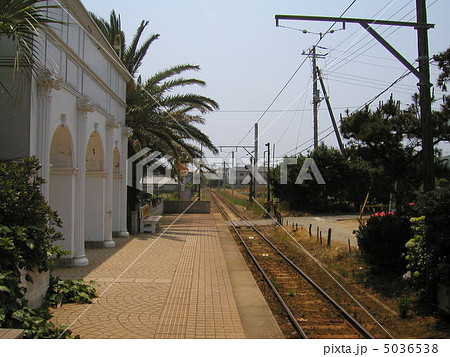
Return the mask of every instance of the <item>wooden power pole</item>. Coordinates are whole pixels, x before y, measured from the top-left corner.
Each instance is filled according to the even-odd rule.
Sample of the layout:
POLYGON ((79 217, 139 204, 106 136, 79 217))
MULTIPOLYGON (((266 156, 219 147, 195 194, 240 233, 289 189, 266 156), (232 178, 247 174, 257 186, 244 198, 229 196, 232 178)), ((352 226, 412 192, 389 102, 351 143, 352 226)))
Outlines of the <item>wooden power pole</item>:
POLYGON ((320 92, 318 88, 318 83, 317 60, 319 58, 324 58, 325 55, 317 53, 317 47, 321 47, 315 45, 310 48, 307 53, 305 50, 302 54, 311 58, 313 70, 313 94, 312 98, 313 106, 313 137, 314 149, 317 149, 319 145, 319 135, 318 114, 318 108, 320 103, 322 99, 320 96, 320 92))
POLYGON ((433 129, 432 120, 431 95, 429 57, 428 34, 429 27, 427 24, 426 0, 416 0, 417 23, 419 67, 419 71, 422 77, 419 83, 419 100, 422 129, 422 144, 423 166, 423 173, 424 191, 426 192, 434 190, 435 186, 434 159, 433 129))

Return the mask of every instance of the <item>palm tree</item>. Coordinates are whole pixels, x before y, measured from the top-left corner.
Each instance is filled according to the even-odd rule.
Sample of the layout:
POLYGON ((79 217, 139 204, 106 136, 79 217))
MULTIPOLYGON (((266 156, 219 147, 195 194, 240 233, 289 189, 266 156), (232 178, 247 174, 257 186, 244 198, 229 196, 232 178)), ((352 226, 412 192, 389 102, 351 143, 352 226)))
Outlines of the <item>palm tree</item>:
MULTIPOLYGON (((129 127, 133 129, 133 135, 129 143, 129 156, 133 155, 144 148, 150 148, 153 152, 158 151, 171 157, 169 161, 181 183, 181 176, 177 169, 202 156, 202 152, 197 145, 201 145, 215 153, 219 152, 208 137, 195 125, 204 124, 205 120, 202 115, 219 108, 215 101, 209 98, 195 94, 170 94, 172 90, 191 85, 205 86, 205 82, 195 78, 185 78, 175 77, 187 71, 198 71, 200 66, 190 65, 178 65, 159 72, 144 81, 138 76, 136 83, 127 85, 127 105, 126 122, 129 127)), ((100 29, 113 47, 127 69, 135 77, 150 46, 160 36, 156 33, 150 37, 139 47, 139 42, 149 21, 142 21, 130 45, 127 45, 121 26, 120 16, 112 10, 109 22, 91 14, 100 29)), ((128 199, 129 210, 134 209, 139 200, 140 193, 129 186, 128 199)))
POLYGON ((113 9, 110 15, 109 22, 102 18, 97 16, 91 12, 90 14, 108 41, 115 50, 124 65, 131 75, 135 76, 142 63, 143 60, 146 55, 151 44, 159 38, 160 34, 154 34, 145 40, 143 44, 139 46, 142 35, 149 22, 145 20, 141 22, 131 43, 127 46, 125 35, 121 27, 121 18, 113 9))
MULTIPOLYGON (((12 40, 15 45, 14 70, 14 76, 19 70, 32 71, 36 69, 36 52, 34 38, 39 35, 38 30, 49 24, 60 22, 50 18, 47 13, 52 9, 58 6, 49 5, 43 0, 0 0, 0 39, 5 38, 12 40)), ((7 89, 4 84, 0 82, 0 84, 6 91, 7 89)))
POLYGON ((196 94, 167 94, 177 88, 192 85, 205 86, 205 82, 194 78, 181 78, 171 79, 174 75, 193 70, 198 71, 200 66, 186 65, 179 65, 157 73, 142 83, 138 80, 137 88, 128 97, 127 124, 133 128, 134 134, 132 142, 134 151, 139 151, 143 146, 168 154, 176 160, 186 156, 189 161, 201 156, 201 151, 193 144, 200 144, 217 154, 217 149, 206 135, 197 128, 196 124, 204 124, 205 120, 202 115, 218 109, 219 105, 212 99, 196 94))
MULTIPOLYGON (((218 104, 210 98, 194 94, 168 94, 174 89, 191 85, 205 86, 205 82, 195 78, 172 78, 186 71, 198 71, 200 66, 192 65, 178 65, 159 72, 144 81, 139 77, 135 86, 127 86, 127 125, 133 129, 133 135, 130 155, 145 147, 168 154, 178 161, 183 157, 193 158, 200 157, 201 151, 193 144, 200 144, 217 153, 216 148, 205 134, 198 129, 194 124, 204 124, 203 114, 219 108, 218 104)), ((91 13, 94 20, 109 42, 114 48, 125 66, 129 71, 135 77, 150 46, 155 40, 159 38, 159 34, 154 34, 139 45, 143 33, 149 22, 145 20, 141 22, 132 41, 128 46, 126 42, 125 35, 122 29, 120 16, 113 10, 108 21, 91 13)))

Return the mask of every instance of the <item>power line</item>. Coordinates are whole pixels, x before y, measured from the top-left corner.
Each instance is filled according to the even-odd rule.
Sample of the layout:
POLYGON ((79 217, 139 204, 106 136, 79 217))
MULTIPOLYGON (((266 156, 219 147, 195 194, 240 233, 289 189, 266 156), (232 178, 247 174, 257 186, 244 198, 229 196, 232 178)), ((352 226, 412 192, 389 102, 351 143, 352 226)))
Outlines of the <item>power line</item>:
MULTIPOLYGON (((377 18, 386 12, 397 0, 392 0, 383 7, 373 15, 372 14, 372 18, 377 18)), ((357 28, 348 36, 337 45, 335 49, 339 48, 341 46, 350 39, 357 33, 362 31, 362 29, 361 28, 357 28)), ((363 39, 367 37, 368 36, 367 34, 363 32, 363 39)), ((357 42, 357 43, 361 41, 362 39, 357 42)), ((375 27, 378 28, 379 26, 375 27)))
MULTIPOLYGON (((374 86, 377 84, 370 85, 364 84, 357 82, 349 82, 344 80, 329 78, 329 80, 333 82, 337 82, 355 86, 373 89, 379 89, 384 87, 382 85, 374 86)), ((400 90, 399 91, 398 89, 394 92, 408 95, 412 93, 410 92, 408 92, 400 90)))
MULTIPOLYGON (((299 111, 300 105, 301 105, 301 101, 299 101, 297 108, 297 109, 294 113, 288 126, 287 125, 284 131, 276 143, 278 146, 278 144, 284 136, 292 124, 294 119, 295 119, 296 115, 299 111)), ((304 92, 304 97, 305 105, 306 107, 306 92, 304 92)), ((309 87, 310 82, 309 84, 308 82, 307 87, 309 87)), ((303 117, 304 111, 303 113, 302 111, 302 119, 303 117)))
MULTIPOLYGON (((209 114, 220 113, 226 113, 224 114, 231 113, 229 114, 238 113, 262 113, 265 111, 263 110, 217 110, 209 114)), ((282 113, 301 112, 306 112, 311 110, 309 109, 299 109, 275 110, 276 109, 267 111, 267 113, 282 113)), ((346 106, 344 107, 337 107, 334 109, 339 109, 356 108, 360 106, 354 106, 350 107, 346 106)), ((318 109, 323 111, 327 109, 318 109)))
MULTIPOLYGON (((360 81, 364 83, 379 85, 385 86, 390 84, 390 82, 373 78, 360 76, 353 75, 344 73, 334 72, 330 74, 326 73, 327 77, 334 77, 342 79, 351 80, 356 80, 360 81)), ((405 89, 411 89, 417 87, 413 85, 403 84, 398 84, 399 87, 403 87, 405 89)))
MULTIPOLYGON (((386 5, 379 11, 371 17, 377 18, 386 12, 390 7, 394 5, 397 0, 395 0, 390 2, 390 3, 386 5)), ((354 31, 345 39, 340 43, 333 49, 330 51, 332 52, 336 50, 344 43, 348 40, 355 34, 359 32, 363 31, 360 27, 354 31)), ((352 43, 352 47, 356 45, 365 39, 369 36, 366 32, 362 32, 362 35, 358 36, 360 37, 357 41, 352 43)), ((401 11, 407 6, 409 5, 409 1, 407 4, 387 18, 391 19, 397 14, 401 11)), ((368 44, 366 43, 357 50, 350 54, 359 54, 356 52, 360 50, 368 44)), ((341 60, 341 62, 349 58, 351 56, 347 56, 341 60)), ((381 32, 381 34, 385 33, 391 26, 381 32)), ((373 39, 371 39, 367 42, 369 43, 373 42, 373 39)), ((377 29, 382 25, 380 25, 374 27, 377 29)), ((343 51, 348 53, 347 51, 349 47, 348 46, 347 50, 343 51)), ((402 20, 405 16, 401 18, 402 20)))
MULTIPOLYGON (((256 123, 259 123, 272 106, 280 96, 288 85, 289 85, 292 80, 298 72, 302 67, 306 61, 306 57, 300 65, 291 76, 289 79, 269 105, 259 118, 256 123)), ((241 140, 237 145, 240 145, 252 131, 253 127, 250 128, 250 129, 241 140)))
MULTIPOLYGON (((282 88, 269 105, 257 121, 256 123, 259 123, 268 111, 290 83, 295 76, 302 67, 308 58, 306 56, 305 58, 300 65, 282 88)), ((337 22, 334 22, 329 28, 320 38, 315 45, 317 46, 322 40, 332 29, 337 22)), ((351 3, 344 11, 339 17, 343 17, 348 10, 355 4, 357 0, 353 0, 351 3)), ((254 128, 250 128, 250 130, 249 130, 238 144, 238 145, 242 144, 242 143, 251 132, 254 128)))
MULTIPOLYGON (((361 56, 366 52, 371 49, 377 45, 376 39, 371 38, 371 39, 356 50, 353 54, 357 54, 350 59, 351 55, 344 58, 337 63, 334 64, 334 68, 332 65, 332 69, 337 70, 343 67, 347 64, 354 61, 357 58, 361 56), (366 49, 366 47, 371 44, 373 45, 366 49), (364 52, 357 52, 362 51, 364 52)), ((393 30, 385 36, 383 37, 388 38, 396 32, 400 30, 400 27, 392 29, 392 27, 393 26, 389 26, 384 30, 379 33, 383 34, 387 32, 391 29, 393 30)), ((403 20, 408 16, 416 10, 414 8, 400 18, 399 21, 403 20)), ((388 18, 390 19, 406 7, 408 4, 402 7, 402 8, 388 18)), ((435 4, 439 0, 434 1, 426 7, 429 8, 435 4)), ((411 21, 416 17, 414 15, 408 19, 411 21)), ((357 43, 361 42, 365 38, 369 35, 365 35, 363 39, 359 40, 357 43)))
MULTIPOLYGON (((314 124, 314 138, 315 146, 319 145, 318 144, 317 122, 317 118, 316 120, 317 114, 317 106, 315 106, 314 109, 314 119, 315 117, 314 124)), ((395 0, 383 8, 380 12, 380 16, 393 4, 398 0, 395 0)), ((321 34, 320 38, 312 48, 315 49, 315 48, 320 41, 325 37, 321 34)), ((353 2, 344 12, 338 19, 343 17, 344 13, 356 2, 353 2)), ((333 24, 330 27, 331 30, 338 21, 339 20, 335 20, 333 24)), ((279 117, 274 121, 273 121, 269 127, 270 128, 280 117, 279 117)), ((316 78, 314 79, 314 86, 317 82, 316 78)), ((269 129, 267 129, 263 132, 265 132, 269 129)), ((346 49, 350 48, 351 44, 350 46, 346 49)), ((313 67, 314 67, 315 70, 315 64, 313 67)))
MULTIPOLYGON (((367 106, 369 106, 377 99, 391 88, 396 84, 412 73, 408 71, 405 71, 403 75, 398 78, 386 88, 363 105, 358 107, 358 109, 357 109, 351 113, 350 114, 357 112, 357 111, 362 109, 367 106)), ((296 151, 297 149, 310 142, 314 140, 312 139, 308 139, 308 140, 291 150, 290 150, 283 155, 284 157, 293 151, 296 151)), ((333 128, 333 126, 329 126, 329 127, 323 130, 319 135, 321 135, 327 131, 333 128)), ((333 133, 333 130, 331 133, 327 134, 328 135, 322 138, 321 139, 321 140, 325 139, 333 133)), ((306 149, 303 149, 301 152, 313 146, 311 146, 306 149)))

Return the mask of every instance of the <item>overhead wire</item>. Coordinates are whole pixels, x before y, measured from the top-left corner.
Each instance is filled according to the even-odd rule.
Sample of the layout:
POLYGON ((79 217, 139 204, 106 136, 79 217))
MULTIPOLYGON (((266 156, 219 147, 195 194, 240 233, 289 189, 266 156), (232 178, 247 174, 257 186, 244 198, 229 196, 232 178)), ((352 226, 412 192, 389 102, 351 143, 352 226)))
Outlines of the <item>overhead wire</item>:
MULTIPOLYGON (((286 83, 271 102, 267 108, 259 118, 256 123, 259 123, 268 111, 280 96, 293 79, 298 72, 303 66, 307 59, 307 57, 305 57, 305 58, 301 63, 300 65, 294 72, 286 83)), ((317 46, 323 39, 330 32, 337 22, 334 22, 329 28, 320 38, 316 43, 315 46, 317 46)), ((343 17, 348 10, 355 4, 357 0, 353 0, 347 7, 339 17, 343 17)), ((253 125, 237 145, 239 146, 247 137, 252 131, 253 129, 253 125)))
MULTIPOLYGON (((296 146, 297 144, 298 146, 298 141, 299 143, 301 133, 302 125, 303 124, 305 111, 303 111, 302 114, 301 119, 299 125, 297 136, 296 146)), ((306 96, 305 98, 303 110, 305 110, 307 101, 306 100, 306 96)))
MULTIPOLYGON (((376 90, 383 88, 383 85, 379 84, 380 85, 375 84, 375 83, 371 85, 358 82, 352 82, 340 79, 335 79, 331 77, 329 79, 330 81, 335 82, 347 84, 354 86, 360 87, 374 89, 378 89, 376 90)), ((407 92, 406 89, 400 90, 401 89, 396 89, 395 91, 396 93, 407 94, 405 95, 411 94, 411 92, 407 92)))
MULTIPOLYGON (((350 115, 362 109, 367 106, 369 106, 382 95, 386 92, 393 86, 411 74, 411 72, 407 71, 404 72, 404 73, 386 88, 368 101, 363 105, 359 106, 358 109, 354 110, 350 115)), ((306 144, 314 140, 311 138, 301 144, 293 149, 290 150, 286 152, 283 156, 288 156, 291 152, 295 151, 306 144)), ((325 136, 320 139, 323 140, 328 137, 333 133, 334 129, 333 125, 331 125, 319 133, 319 136, 331 129, 333 129, 333 131, 325 136)), ((309 146, 309 147, 300 151, 300 153, 312 147, 313 146, 309 146)), ((340 121, 341 120, 339 120, 338 125, 340 121)))
MULTIPOLYGON (((218 111, 214 111, 214 113, 228 113, 232 114, 237 113, 261 113, 265 111, 263 110, 216 110, 218 111)), ((282 112, 286 113, 297 112, 301 112, 310 111, 310 109, 298 109, 278 110, 273 109, 275 110, 271 110, 267 113, 278 113, 282 112)), ((337 109, 358 108, 359 106, 346 106, 342 107, 337 107, 334 109, 337 109)), ((328 109, 320 109, 319 107, 319 110, 325 111, 328 109)))
MULTIPOLYGON (((373 47, 377 44, 377 41, 366 32, 361 32, 365 35, 357 41, 352 44, 355 46, 369 37, 369 41, 364 44, 352 53, 357 55, 353 59, 358 58, 360 54, 366 53, 368 49, 363 52, 362 50, 368 45, 375 42, 369 49, 373 47), (362 51, 359 54, 358 51, 362 51)), ((350 62, 349 58, 352 56, 350 55, 334 62, 334 66, 339 66, 342 62, 347 61, 346 63, 350 62)), ((404 6, 388 17, 388 20, 393 18, 395 16, 411 3, 409 2, 404 6)), ((392 26, 389 26, 379 33, 383 34, 389 30, 392 26)), ((378 25, 374 26, 375 30, 381 27, 386 25, 378 25)), ((411 13, 411 11, 405 15, 401 18, 399 20, 403 19, 411 13)), ((335 48, 339 48, 341 44, 345 42, 345 40, 338 44, 335 48)), ((363 31, 360 27, 356 32, 363 31)), ((397 27, 394 32, 398 30, 401 27, 397 27)), ((391 2, 391 6, 396 2, 391 2)), ((331 49, 330 53, 333 52, 334 49, 331 49)), ((390 34, 386 36, 387 38, 390 34)))
MULTIPOLYGON (((260 137, 265 133, 280 119, 281 115, 280 115, 273 121, 271 123, 263 132, 259 134, 259 138, 260 137)), ((337 22, 336 20, 333 24, 325 34, 329 33, 329 32, 337 22)), ((355 0, 344 12, 340 17, 342 17, 345 13, 355 2, 355 0)), ((322 35, 318 41, 317 41, 315 46, 325 37, 323 36, 322 35)), ((392 0, 394 1, 390 3, 390 6, 397 1, 398 0, 392 0)), ((289 109, 293 104, 293 103, 287 108, 289 109)), ((388 7, 383 11, 387 11, 388 7)), ((383 12, 379 15, 381 16, 384 12, 383 12)), ((350 44, 349 49, 351 45, 352 47, 352 44, 350 44)), ((296 101, 298 98, 297 96, 297 98, 296 101)), ((251 133, 251 128, 250 131, 251 133)))
MULTIPOLYGON (((396 85, 402 80, 412 73, 408 70, 407 70, 398 78, 386 88, 371 99, 358 109, 356 111, 361 109, 368 105, 370 106, 371 104, 390 89, 396 85)), ((362 49, 365 45, 355 51, 357 54, 356 58, 363 54, 357 52, 362 49)), ((325 136, 320 139, 323 140, 331 135, 334 132, 332 131, 325 136)), ((299 147, 297 144, 296 147, 285 154, 286 155, 293 151, 296 151, 299 147)), ((320 133, 321 134, 334 127, 332 125, 320 133)), ((390 36, 398 30, 397 28, 385 37, 390 36)), ((427 6, 428 8, 434 5, 438 0, 435 1, 427 6)), ((313 140, 314 139, 310 139, 300 145, 301 146, 313 140)), ((396 12, 396 14, 402 10, 407 6, 405 4, 400 10, 396 12)), ((403 19, 411 13, 411 11, 405 15, 400 19, 403 19)), ((410 92, 406 93, 397 90, 397 92, 405 94, 411 94, 410 92)), ((346 63, 353 61, 353 59, 349 59, 346 63)), ((309 147, 301 151, 307 150, 313 146, 309 146, 309 147)), ((343 67, 343 65, 335 69, 335 70, 339 69, 343 67)), ((369 49, 376 45, 376 43, 373 45, 369 49)), ((360 84, 354 84, 358 85, 365 86, 360 84)), ((353 84, 355 83, 350 83, 346 82, 349 84, 353 84)), ((374 41, 373 39, 369 42, 374 41)), ((386 29, 383 33, 387 31, 386 29)), ((330 75, 328 72, 328 76, 330 75)), ((332 80, 334 79, 329 79, 332 80)), ((405 87, 407 86, 402 86, 405 87)))
MULTIPOLYGON (((372 16, 373 18, 377 18, 380 16, 392 6, 397 0, 391 0, 372 16)), ((334 48, 334 50, 338 48, 353 37, 356 33, 364 31, 363 30, 363 29, 359 27, 354 30, 343 40, 334 48)), ((363 37, 367 37, 367 33, 364 32, 362 33, 366 35, 363 37)))
MULTIPOLYGON (((369 50, 376 46, 379 43, 373 37, 369 41, 357 49, 353 54, 357 54, 350 59, 351 55, 347 56, 348 57, 342 59, 339 63, 334 64, 333 70, 338 70, 355 59, 365 54, 369 50), (372 45, 368 48, 365 48, 370 45, 372 45)), ((385 35, 384 38, 388 38, 389 37, 401 29, 401 27, 388 26, 387 28, 380 32, 380 35, 384 34, 391 30, 391 32, 385 35)), ((402 21, 412 13, 416 10, 414 8, 397 20, 402 21)), ((395 13, 387 19, 390 19, 397 14, 406 7, 410 3, 408 3, 395 13)), ((435 0, 435 1, 427 5, 428 9, 440 0, 435 0)), ((413 16, 408 19, 408 21, 412 21, 416 18, 413 16)), ((368 33, 365 37, 369 36, 368 33)), ((383 25, 379 25, 377 28, 383 25)), ((394 58, 392 61, 396 61, 394 58)))
MULTIPOLYGON (((285 129, 276 143, 278 146, 278 144, 282 139, 286 133, 287 131, 291 126, 297 114, 301 104, 301 99, 298 103, 297 109, 294 113, 289 124, 285 129)), ((303 95, 306 103, 306 90, 303 95)), ((308 88, 310 83, 310 79, 307 86, 308 88)), ((304 113, 305 112, 302 112, 302 117, 304 113)))

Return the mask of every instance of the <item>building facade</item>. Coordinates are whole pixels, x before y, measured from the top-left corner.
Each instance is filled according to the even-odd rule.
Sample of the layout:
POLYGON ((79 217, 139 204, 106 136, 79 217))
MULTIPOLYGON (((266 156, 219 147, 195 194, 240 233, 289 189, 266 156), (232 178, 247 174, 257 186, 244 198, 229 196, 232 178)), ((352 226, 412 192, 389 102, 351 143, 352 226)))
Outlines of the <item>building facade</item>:
MULTIPOLYGON (((15 78, 11 96, 2 94, 0 100, 0 159, 17 159, 35 155, 42 164, 41 175, 48 182, 41 188, 52 209, 57 211, 63 222, 63 241, 56 243, 72 253, 64 258, 63 264, 67 266, 84 266, 89 264, 85 254, 85 247, 103 248, 114 247, 113 235, 127 236, 126 207, 127 192, 126 187, 126 167, 128 139, 132 131, 125 126, 126 96, 126 85, 131 77, 80 1, 76 0, 46 1, 50 5, 56 5, 49 15, 62 23, 53 25, 36 37, 34 50, 40 67, 36 75, 20 74, 15 78)), ((4 39, 0 42, 0 79, 4 83, 10 83, 13 70, 14 45, 4 39)))

